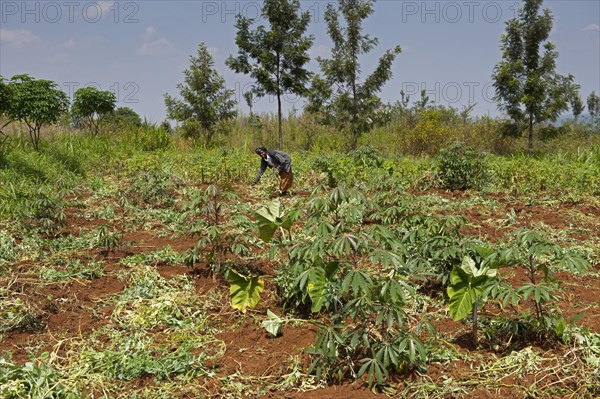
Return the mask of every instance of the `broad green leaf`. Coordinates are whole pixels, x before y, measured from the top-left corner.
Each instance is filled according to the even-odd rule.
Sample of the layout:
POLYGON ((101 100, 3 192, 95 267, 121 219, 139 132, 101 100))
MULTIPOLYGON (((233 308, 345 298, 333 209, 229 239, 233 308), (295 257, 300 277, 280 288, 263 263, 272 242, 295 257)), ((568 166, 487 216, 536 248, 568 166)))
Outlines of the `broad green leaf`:
POLYGON ((450 299, 449 302, 449 309, 453 320, 461 320, 471 313, 475 302, 476 296, 474 290, 469 289, 469 285, 466 281, 461 283, 450 285, 447 290, 450 299))
POLYGON ((260 238, 266 242, 270 242, 277 228, 281 227, 289 231, 293 222, 297 216, 295 211, 290 211, 286 218, 280 200, 276 198, 276 200, 261 208, 254 213, 258 224, 260 238))
POLYGON ((311 268, 308 274, 307 285, 308 293, 312 303, 311 310, 314 313, 318 313, 326 302, 325 289, 326 291, 327 281, 326 275, 324 269, 320 267, 311 268))
POLYGON ((482 295, 490 279, 489 274, 493 277, 496 275, 496 269, 484 270, 477 270, 475 263, 470 257, 465 257, 460 267, 455 266, 451 273, 451 284, 448 286, 447 291, 449 298, 449 309, 453 320, 461 320, 472 312, 473 306, 477 297, 482 295))
POLYGON ((274 337, 278 336, 281 332, 283 321, 280 317, 275 314, 268 309, 267 310, 267 320, 262 321, 261 325, 274 337))
POLYGON ((478 270, 477 268, 474 260, 467 256, 465 256, 462 261, 461 268, 469 277, 473 277, 478 275, 478 270))
POLYGON ((242 276, 232 269, 230 269, 227 277, 230 284, 230 295, 232 307, 245 313, 247 308, 254 308, 260 300, 260 295, 264 289, 264 281, 257 278, 247 278, 242 276))

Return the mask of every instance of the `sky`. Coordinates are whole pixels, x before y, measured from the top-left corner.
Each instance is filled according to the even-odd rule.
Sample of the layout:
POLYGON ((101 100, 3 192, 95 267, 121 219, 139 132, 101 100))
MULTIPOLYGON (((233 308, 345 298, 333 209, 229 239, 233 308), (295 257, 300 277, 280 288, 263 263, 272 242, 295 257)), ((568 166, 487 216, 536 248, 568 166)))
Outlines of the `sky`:
MULTIPOLYGON (((215 67, 225 79, 227 87, 234 90, 239 110, 244 113, 250 111, 242 95, 253 82, 248 76, 236 74, 224 64, 228 56, 237 54, 235 20, 237 13, 257 20, 257 25, 269 23, 260 17, 261 1, 146 0, 142 1, 18 1, 0 0, 0 74, 6 78, 25 73, 36 78, 54 80, 70 97, 77 88, 90 86, 115 92, 118 107, 130 107, 147 120, 158 123, 165 119, 164 93, 178 96, 177 84, 183 82, 183 72, 189 65, 189 57, 195 53, 200 43, 204 42, 215 59, 215 67)), ((403 50, 392 66, 393 77, 379 94, 383 101, 393 103, 399 100, 401 90, 417 101, 423 88, 434 103, 460 109, 475 104, 471 115, 500 115, 492 98, 494 94, 491 77, 495 64, 501 59, 500 37, 508 20, 515 17, 520 3, 515 0, 485 1, 424 1, 380 0, 375 3, 374 12, 363 24, 364 32, 379 39, 379 45, 361 59, 363 78, 369 75, 381 54, 399 44, 403 50)), ((600 0, 545 0, 543 7, 551 10, 555 18, 550 38, 556 45, 558 52, 557 71, 562 74, 573 74, 580 85, 583 101, 593 91, 600 94, 600 0)), ((327 34, 324 12, 329 1, 303 0, 300 8, 311 13, 311 21, 307 33, 314 36, 309 69, 318 73, 317 57, 329 57, 332 44, 327 34)), ((268 96, 253 103, 254 112, 277 112, 276 100, 268 96)), ((286 95, 283 102, 284 112, 302 112, 303 100, 293 95, 286 95)))

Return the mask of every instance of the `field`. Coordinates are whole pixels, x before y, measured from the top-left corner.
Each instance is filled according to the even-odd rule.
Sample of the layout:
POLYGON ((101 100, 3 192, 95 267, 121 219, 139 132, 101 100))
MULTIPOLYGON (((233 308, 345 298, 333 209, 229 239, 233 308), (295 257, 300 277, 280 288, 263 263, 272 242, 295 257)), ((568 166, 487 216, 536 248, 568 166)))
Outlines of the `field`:
POLYGON ((600 394, 600 148, 553 156, 486 156, 480 175, 469 175, 468 188, 449 189, 437 158, 385 157, 370 148, 347 154, 292 153, 296 182, 290 196, 277 196, 277 177, 267 172, 258 186, 249 185, 260 163, 251 150, 200 150, 175 142, 149 147, 124 136, 117 140, 66 134, 44 143, 39 153, 20 145, 1 155, 0 166, 0 398, 373 398, 377 397, 452 398, 595 398, 600 394), (449 286, 459 293, 472 288, 474 293, 460 298, 476 299, 478 324, 474 338, 472 303, 449 306, 449 286), (459 271, 472 263, 474 275, 459 271))

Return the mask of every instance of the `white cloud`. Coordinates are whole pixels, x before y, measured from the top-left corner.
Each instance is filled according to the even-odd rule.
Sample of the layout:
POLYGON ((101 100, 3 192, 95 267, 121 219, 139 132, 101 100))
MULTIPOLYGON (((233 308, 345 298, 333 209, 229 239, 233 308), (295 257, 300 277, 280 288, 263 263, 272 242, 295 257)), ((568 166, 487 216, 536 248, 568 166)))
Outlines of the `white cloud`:
POLYGON ((161 55, 170 52, 173 48, 173 44, 165 38, 162 37, 158 39, 150 42, 143 43, 138 49, 137 53, 141 55, 145 55, 152 56, 161 55))
POLYGON ((63 46, 70 49, 88 49, 98 45, 105 41, 103 37, 97 36, 89 37, 76 38, 72 37, 65 42, 64 41, 63 46))
POLYGON ((596 32, 600 32, 600 25, 598 24, 592 24, 588 25, 582 30, 587 31, 596 32))
POLYGON ((148 40, 156 35, 157 31, 155 27, 151 25, 144 30, 143 37, 144 40, 148 40))
POLYGON ((16 46, 26 46, 34 44, 40 42, 41 38, 29 30, 23 29, 0 29, 0 43, 7 43, 16 46))

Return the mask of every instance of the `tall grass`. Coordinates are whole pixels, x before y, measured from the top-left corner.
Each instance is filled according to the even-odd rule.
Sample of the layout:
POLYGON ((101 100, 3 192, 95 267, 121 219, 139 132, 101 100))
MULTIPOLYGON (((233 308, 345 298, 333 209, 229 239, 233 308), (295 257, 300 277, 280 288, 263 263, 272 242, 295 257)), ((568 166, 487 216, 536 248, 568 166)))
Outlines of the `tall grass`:
MULTIPOLYGON (((361 137, 359 145, 371 147, 385 158, 383 163, 375 165, 358 162, 355 155, 347 152, 349 138, 341 132, 320 124, 310 115, 284 117, 284 150, 292 154, 294 168, 299 176, 312 176, 311 185, 318 178, 333 184, 354 184, 386 179, 403 186, 420 185, 435 170, 430 157, 456 139, 491 154, 487 161, 490 174, 488 189, 517 192, 555 191, 598 195, 600 191, 600 127, 571 122, 558 129, 548 128, 540 129, 535 154, 525 153, 526 138, 501 137, 501 121, 485 117, 470 120, 451 110, 431 108, 417 113, 395 114, 390 122, 361 137)), ((252 120, 246 116, 240 116, 218 135, 210 149, 202 140, 190 141, 151 125, 93 136, 66 127, 51 127, 45 131, 39 151, 34 150, 23 127, 15 124, 8 131, 10 138, 0 153, 0 218, 18 217, 25 206, 41 195, 46 196, 72 191, 88 179, 111 175, 122 178, 141 171, 162 171, 179 179, 199 184, 217 183, 224 184, 250 183, 260 164, 252 149, 261 144, 273 149, 277 140, 276 115, 266 114, 252 120)), ((368 151, 361 159, 369 159, 368 151)))

